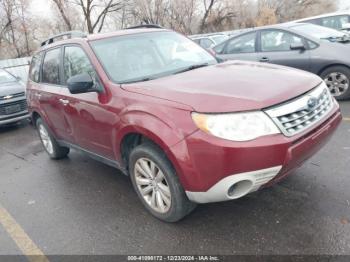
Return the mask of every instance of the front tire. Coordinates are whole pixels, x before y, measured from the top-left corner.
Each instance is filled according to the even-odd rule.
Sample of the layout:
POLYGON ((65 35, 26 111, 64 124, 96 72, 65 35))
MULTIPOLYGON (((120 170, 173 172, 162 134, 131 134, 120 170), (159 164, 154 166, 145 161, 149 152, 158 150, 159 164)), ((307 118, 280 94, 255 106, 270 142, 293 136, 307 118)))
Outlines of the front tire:
POLYGON ((338 100, 344 100, 350 98, 350 69, 346 67, 342 66, 333 66, 329 68, 328 68, 321 73, 320 77, 324 80, 328 87, 332 95, 338 100))
POLYGON ((70 150, 69 148, 60 146, 52 135, 47 127, 44 123, 41 118, 37 118, 36 125, 41 142, 44 147, 46 152, 49 154, 50 158, 55 159, 60 159, 64 158, 68 155, 70 150))
POLYGON ((169 160, 165 156, 164 152, 156 146, 149 143, 145 143, 134 148, 131 153, 129 159, 129 170, 131 179, 134 189, 145 207, 152 215, 161 220, 167 222, 176 222, 180 220, 194 209, 196 205, 188 199, 183 188, 180 183, 175 171, 169 160))

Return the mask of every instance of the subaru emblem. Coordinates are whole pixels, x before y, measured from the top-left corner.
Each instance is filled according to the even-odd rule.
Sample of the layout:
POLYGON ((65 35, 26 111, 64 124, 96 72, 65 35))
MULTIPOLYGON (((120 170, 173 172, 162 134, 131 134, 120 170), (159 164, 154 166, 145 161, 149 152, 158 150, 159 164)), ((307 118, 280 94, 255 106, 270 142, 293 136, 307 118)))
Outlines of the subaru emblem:
POLYGON ((318 102, 317 98, 313 97, 311 97, 307 102, 308 109, 311 110, 317 106, 318 102))

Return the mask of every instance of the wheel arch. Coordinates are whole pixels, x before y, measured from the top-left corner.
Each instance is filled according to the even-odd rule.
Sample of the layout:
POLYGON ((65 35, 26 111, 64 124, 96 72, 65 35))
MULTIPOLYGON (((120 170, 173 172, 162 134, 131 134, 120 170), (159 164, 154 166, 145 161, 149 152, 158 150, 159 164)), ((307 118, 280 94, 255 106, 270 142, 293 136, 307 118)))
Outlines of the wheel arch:
POLYGON ((346 65, 347 64, 337 63, 333 63, 335 64, 331 64, 326 66, 319 70, 318 74, 320 77, 322 73, 326 70, 332 67, 341 66, 339 67, 344 67, 350 70, 350 66, 346 65))

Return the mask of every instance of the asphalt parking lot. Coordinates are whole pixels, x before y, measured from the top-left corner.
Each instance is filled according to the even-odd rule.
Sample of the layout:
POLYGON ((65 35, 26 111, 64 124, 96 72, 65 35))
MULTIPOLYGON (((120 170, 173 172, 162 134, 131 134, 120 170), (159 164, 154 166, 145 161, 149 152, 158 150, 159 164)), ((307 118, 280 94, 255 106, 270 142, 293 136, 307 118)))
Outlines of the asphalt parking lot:
POLYGON ((233 254, 350 254, 350 101, 341 103, 344 119, 339 129, 327 146, 290 177, 278 185, 255 193, 236 201, 204 205, 200 206, 190 215, 177 224, 167 224, 159 221, 148 214, 133 191, 129 179, 110 167, 91 159, 76 151, 72 151, 68 158, 60 161, 51 161, 44 151, 32 126, 28 124, 0 128, 0 255, 22 254, 21 244, 32 243, 46 255, 59 254, 210 254, 218 255, 233 254), (26 233, 27 238, 18 239, 15 234, 19 237, 26 233))

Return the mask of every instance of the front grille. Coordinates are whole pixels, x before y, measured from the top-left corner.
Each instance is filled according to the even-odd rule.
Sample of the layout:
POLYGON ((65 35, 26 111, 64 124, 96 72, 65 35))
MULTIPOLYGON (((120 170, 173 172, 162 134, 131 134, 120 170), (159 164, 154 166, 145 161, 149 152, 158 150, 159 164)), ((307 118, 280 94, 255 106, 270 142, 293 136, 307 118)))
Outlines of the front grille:
POLYGON ((273 120, 275 123, 286 136, 292 136, 302 132, 320 121, 326 117, 333 107, 334 105, 333 99, 326 85, 322 84, 310 92, 294 100, 282 105, 269 109, 265 111, 273 120))
POLYGON ((0 101, 2 101, 15 98, 25 96, 25 92, 20 92, 22 93, 18 93, 4 96, 0 96, 0 101))
POLYGON ((27 110, 27 104, 26 100, 21 100, 17 101, 3 104, 0 104, 0 115, 3 116, 15 114, 27 110))

